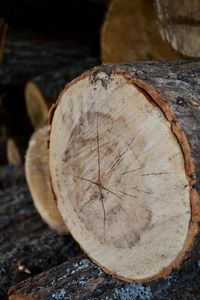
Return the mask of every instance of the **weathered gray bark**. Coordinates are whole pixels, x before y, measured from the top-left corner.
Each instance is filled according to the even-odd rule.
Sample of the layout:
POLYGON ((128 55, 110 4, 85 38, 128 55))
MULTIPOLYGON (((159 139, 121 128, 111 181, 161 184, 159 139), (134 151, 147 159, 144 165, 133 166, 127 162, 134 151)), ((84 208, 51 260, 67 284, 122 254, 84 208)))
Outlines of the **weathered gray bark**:
MULTIPOLYGON (((59 69, 66 68, 64 69, 70 70, 66 79, 72 80, 73 73, 75 77, 80 72, 97 64, 97 59, 93 57, 93 51, 91 46, 87 40, 78 40, 75 38, 58 40, 51 38, 47 40, 47 39, 39 35, 27 33, 10 32, 7 36, 5 44, 4 59, 0 67, 0 123, 6 130, 7 136, 21 136, 19 135, 29 136, 31 132, 31 125, 27 115, 24 98, 24 86, 26 82, 37 76, 48 73, 48 72, 57 74, 54 78, 59 75, 59 69)), ((58 93, 58 88, 55 87, 53 94, 54 95, 58 93)))
POLYGON ((116 280, 106 274, 98 267, 93 264, 87 257, 83 256, 77 257, 56 267, 44 272, 37 276, 32 278, 32 277, 10 288, 9 293, 9 300, 27 299, 42 300, 46 300, 55 299, 59 300, 68 299, 92 299, 108 299, 131 300, 135 299, 142 300, 151 300, 156 299, 163 300, 186 299, 197 299, 200 291, 199 276, 199 267, 198 252, 200 248, 199 237, 194 248, 190 255, 188 260, 184 263, 180 271, 175 270, 172 275, 166 278, 147 285, 137 284, 126 284, 116 280))
POLYGON ((32 275, 35 275, 49 268, 57 265, 77 254, 79 250, 77 246, 70 237, 62 237, 57 235, 48 229, 48 228, 42 221, 35 209, 29 193, 25 184, 22 183, 10 188, 0 191, 0 229, 1 233, 0 240, 0 299, 7 299, 7 291, 10 286, 32 275), (27 270, 20 270, 20 266, 24 266, 27 270))

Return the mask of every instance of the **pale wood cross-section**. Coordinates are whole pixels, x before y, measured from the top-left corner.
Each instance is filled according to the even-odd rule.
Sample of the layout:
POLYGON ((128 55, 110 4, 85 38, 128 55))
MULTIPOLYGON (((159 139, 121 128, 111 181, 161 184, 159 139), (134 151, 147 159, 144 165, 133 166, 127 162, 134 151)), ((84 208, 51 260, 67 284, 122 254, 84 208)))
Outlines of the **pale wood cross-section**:
POLYGON ((157 105, 158 96, 154 93, 156 103, 139 88, 136 79, 131 80, 131 74, 137 67, 115 66, 96 69, 85 74, 67 86, 60 97, 53 118, 50 139, 50 170, 52 183, 57 199, 58 207, 70 232, 87 254, 107 272, 126 281, 146 281, 169 273, 173 266, 179 265, 189 247, 196 231, 196 223, 191 223, 191 201, 190 180, 185 168, 185 160, 181 143, 172 129, 170 113, 166 110, 167 116, 163 112, 167 107, 164 101, 157 105))
POLYGON ((49 126, 47 125, 35 132, 30 139, 28 149, 26 155, 25 166, 25 170, 26 178, 34 203, 36 208, 45 222, 55 231, 60 234, 67 234, 68 231, 59 212, 57 208, 55 197, 53 191, 50 180, 49 167, 48 161, 49 159, 49 152, 47 144, 48 142, 49 126))

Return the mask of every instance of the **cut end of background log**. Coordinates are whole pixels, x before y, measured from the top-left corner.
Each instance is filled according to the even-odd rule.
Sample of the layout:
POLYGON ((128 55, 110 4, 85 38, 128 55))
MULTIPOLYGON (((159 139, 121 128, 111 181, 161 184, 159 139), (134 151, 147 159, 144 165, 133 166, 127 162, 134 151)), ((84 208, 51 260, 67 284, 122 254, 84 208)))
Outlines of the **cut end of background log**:
MULTIPOLYGON (((199 213, 199 198, 194 186, 193 174, 196 161, 193 156, 193 150, 189 144, 185 134, 186 129, 181 124, 183 116, 176 110, 177 102, 172 100, 178 89, 178 96, 184 99, 186 90, 176 83, 176 75, 167 64, 157 64, 153 64, 106 66, 87 72, 67 86, 61 95, 53 117, 50 138, 50 170, 53 187, 56 195, 59 209, 69 230, 85 252, 99 265, 107 272, 123 280, 143 282, 164 276, 180 265, 191 246, 198 229, 199 213), (173 74, 174 82, 167 85, 168 73, 173 74), (145 81, 134 78, 136 74, 145 74, 145 81), (146 81, 149 73, 150 82, 146 81), (159 76, 164 77, 161 81, 159 76)), ((191 111, 196 108, 192 104, 191 111)), ((200 104, 196 100, 196 107, 200 104)))
POLYGON ((132 1, 128 0, 120 1, 122 0, 113 0, 106 15, 105 21, 102 28, 101 43, 101 56, 103 62, 118 62, 146 60, 162 60, 167 59, 169 60, 180 59, 182 56, 174 50, 168 41, 163 41, 158 30, 157 17, 154 8, 153 0, 136 0, 132 1))
POLYGON ((30 119, 31 123, 35 129, 38 129, 42 127, 47 124, 48 115, 48 111, 49 107, 46 98, 45 98, 40 90, 35 83, 30 81, 31 82, 28 82, 25 88, 25 96, 27 112, 30 119))
POLYGON ((45 126, 34 133, 30 140, 29 145, 26 156, 25 169, 26 173, 26 177, 33 199, 35 205, 38 211, 45 222, 55 231, 60 234, 67 234, 68 231, 59 212, 57 208, 55 197, 52 188, 50 180, 49 167, 48 161, 49 159, 48 141, 49 135, 49 126, 45 126))
POLYGON ((16 143, 13 138, 8 138, 7 143, 7 158, 9 165, 18 166, 22 165, 22 160, 21 156, 20 151, 16 143))
POLYGON ((174 49, 180 53, 186 56, 193 57, 200 57, 200 38, 199 40, 200 32, 200 2, 197 0, 193 1, 181 0, 183 1, 164 0, 166 1, 159 0, 155 0, 156 8, 157 8, 158 24, 159 31, 164 41, 169 42, 174 49))

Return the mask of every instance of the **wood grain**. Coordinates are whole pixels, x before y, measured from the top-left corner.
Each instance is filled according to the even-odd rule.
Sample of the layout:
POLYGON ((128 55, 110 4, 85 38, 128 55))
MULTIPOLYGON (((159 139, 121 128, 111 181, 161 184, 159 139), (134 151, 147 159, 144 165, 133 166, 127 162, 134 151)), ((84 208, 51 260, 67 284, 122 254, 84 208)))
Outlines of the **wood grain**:
POLYGON ((195 175, 199 166, 197 140, 199 112, 199 100, 191 70, 195 64, 194 76, 198 77, 198 62, 156 63, 106 65, 87 72, 67 86, 60 98, 53 119, 50 140, 50 169, 54 190, 58 200, 58 207, 70 231, 86 253, 107 272, 126 281, 146 281, 169 274, 173 267, 180 265, 198 230, 199 212, 199 196, 194 186, 196 182, 195 175), (176 104, 179 99, 188 105, 184 109, 186 117, 176 104))

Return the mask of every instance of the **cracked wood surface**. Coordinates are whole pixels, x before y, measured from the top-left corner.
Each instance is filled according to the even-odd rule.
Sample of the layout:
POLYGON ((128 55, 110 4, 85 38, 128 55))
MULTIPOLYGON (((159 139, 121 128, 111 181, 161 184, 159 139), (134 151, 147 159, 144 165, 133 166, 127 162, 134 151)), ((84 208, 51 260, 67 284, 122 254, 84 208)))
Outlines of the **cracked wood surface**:
POLYGON ((68 231, 59 212, 57 208, 54 192, 53 192, 50 179, 49 166, 49 152, 48 145, 49 133, 50 127, 47 125, 42 128, 36 131, 32 136, 29 142, 29 145, 26 153, 25 168, 26 178, 35 206, 43 219, 50 227, 59 234, 67 234, 68 231))
MULTIPOLYGON (((148 281, 168 274, 173 268, 180 265, 187 251, 191 248, 194 237, 198 232, 199 211, 199 198, 194 173, 199 164, 196 135, 188 135, 188 130, 197 130, 198 121, 194 116, 199 114, 199 100, 196 96, 195 85, 191 83, 190 70, 193 66, 192 62, 168 63, 153 63, 106 65, 87 72, 67 86, 61 95, 53 117, 50 139, 50 171, 59 209, 70 232, 87 254, 107 272, 125 281, 148 281), (175 95, 185 101, 186 83, 188 85, 191 105, 186 106, 191 117, 183 124, 184 116, 180 114, 174 99, 175 95)), ((198 81, 198 68, 194 75, 198 81)))

